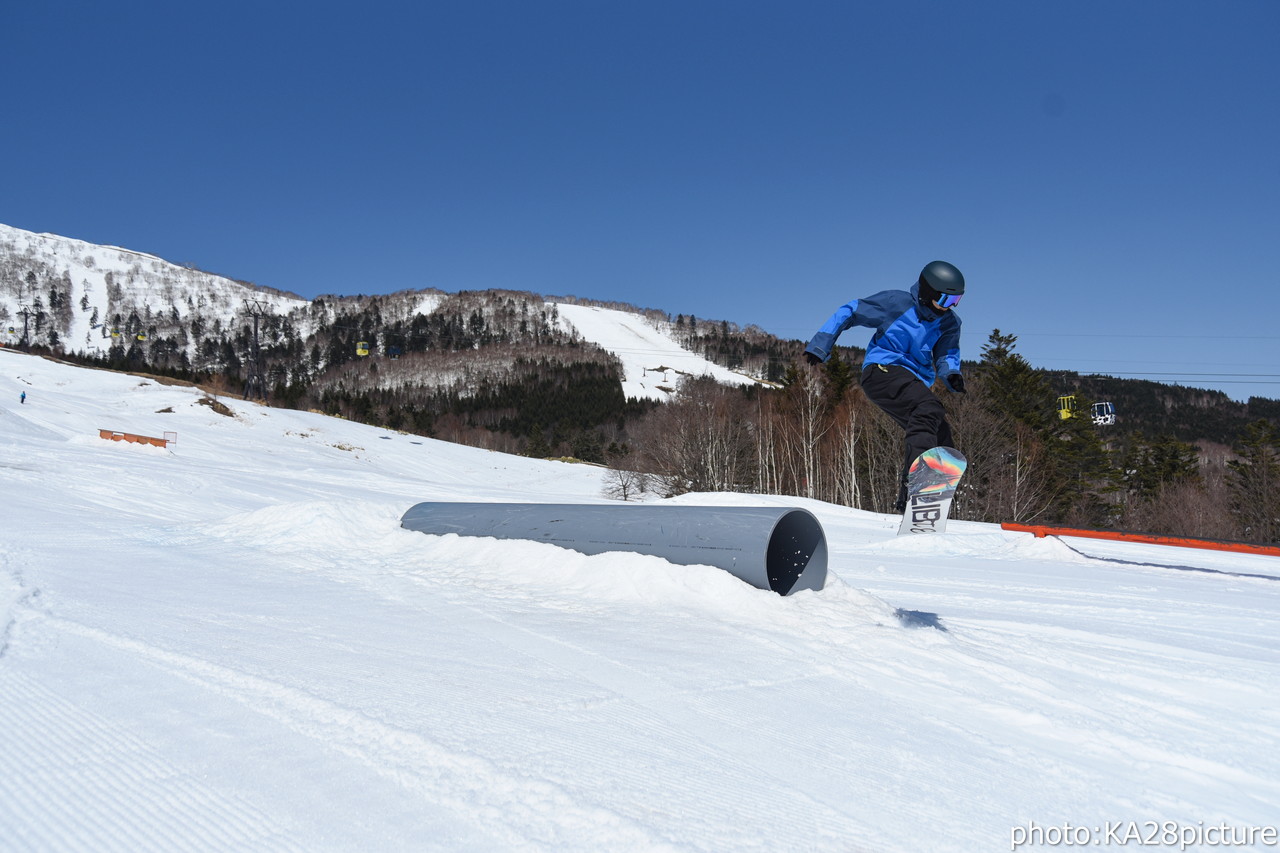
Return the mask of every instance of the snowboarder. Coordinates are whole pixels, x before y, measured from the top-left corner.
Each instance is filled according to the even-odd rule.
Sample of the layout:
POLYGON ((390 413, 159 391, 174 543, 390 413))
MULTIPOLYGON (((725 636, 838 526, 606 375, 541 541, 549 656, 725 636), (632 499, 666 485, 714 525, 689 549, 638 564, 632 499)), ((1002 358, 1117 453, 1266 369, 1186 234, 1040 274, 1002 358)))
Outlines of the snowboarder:
POLYGON ((908 290, 887 290, 849 303, 837 309, 807 345, 803 355, 811 366, 827 362, 839 334, 856 325, 875 328, 864 361, 861 384, 866 396, 905 430, 905 456, 895 510, 902 513, 906 503, 906 475, 912 463, 923 452, 937 446, 955 446, 941 401, 929 390, 938 374, 950 392, 965 393, 959 350, 961 322, 953 309, 965 291, 964 277, 956 267, 946 261, 932 261, 923 268, 917 282, 908 290))
POLYGON ((26 395, 25 391, 22 391, 20 397, 20 402, 21 404, 25 404, 26 395))

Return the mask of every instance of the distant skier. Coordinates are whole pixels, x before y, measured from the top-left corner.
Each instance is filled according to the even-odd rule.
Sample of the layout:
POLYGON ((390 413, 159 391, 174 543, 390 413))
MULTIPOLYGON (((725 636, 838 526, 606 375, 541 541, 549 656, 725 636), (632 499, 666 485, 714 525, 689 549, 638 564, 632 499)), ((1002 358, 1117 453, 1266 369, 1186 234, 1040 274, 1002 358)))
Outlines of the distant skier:
POLYGON ((25 404, 26 395, 25 391, 22 391, 20 397, 20 402, 21 404, 25 404))
POLYGON ((875 328, 867 350, 860 382, 868 398, 905 429, 905 456, 895 510, 901 513, 906 505, 906 474, 913 461, 924 451, 937 446, 955 446, 941 401, 929 390, 938 374, 950 392, 965 393, 960 363, 960 319, 953 310, 965 290, 964 277, 956 267, 946 261, 934 261, 925 266, 911 290, 887 290, 851 302, 837 309, 807 345, 803 355, 811 366, 827 362, 839 334, 855 325, 875 328))

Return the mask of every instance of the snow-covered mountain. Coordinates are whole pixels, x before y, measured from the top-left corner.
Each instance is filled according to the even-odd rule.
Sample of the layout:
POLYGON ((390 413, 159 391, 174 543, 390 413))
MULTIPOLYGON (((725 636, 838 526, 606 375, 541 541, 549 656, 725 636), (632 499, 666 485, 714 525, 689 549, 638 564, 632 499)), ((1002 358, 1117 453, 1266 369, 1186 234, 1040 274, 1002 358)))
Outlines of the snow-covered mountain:
MULTIPOLYGON (((16 344, 23 332, 23 309, 48 312, 62 349, 92 354, 105 352, 126 329, 133 314, 145 329, 155 321, 186 320, 196 314, 230 327, 243 315, 247 300, 258 300, 266 310, 284 315, 307 304, 304 299, 174 264, 151 255, 116 247, 102 246, 51 234, 38 234, 0 224, 0 339, 16 344)), ((33 320, 26 329, 29 336, 36 335, 33 320)))
POLYGON ((586 556, 541 543, 419 534, 400 528, 401 514, 420 500, 601 503, 601 469, 504 455, 297 411, 208 398, 197 389, 0 351, 0 849, 73 851, 300 850, 599 851, 970 851, 1034 849, 1073 827, 1072 844, 1102 848, 1173 831, 1177 849, 1219 849, 1223 838, 1253 838, 1260 850, 1280 811, 1280 559, 1155 546, 1034 538, 982 524, 953 522, 945 536, 897 538, 895 519, 818 502, 764 495, 689 494, 672 504, 802 506, 821 519, 831 551, 827 587, 782 598, 715 570, 625 552, 586 556), (166 448, 103 440, 100 429, 177 438, 166 448))
MULTIPOLYGON (((193 361, 202 341, 190 328, 196 319, 203 330, 234 330, 248 325, 251 310, 281 316, 304 337, 323 323, 334 323, 342 313, 360 309, 360 298, 325 297, 322 305, 292 295, 180 266, 151 255, 0 225, 0 343, 17 343, 24 336, 62 351, 101 355, 117 344, 162 335, 193 361)), ((727 369, 683 348, 675 339, 670 323, 635 312, 552 300, 561 328, 616 355, 622 364, 624 392, 632 397, 663 400, 670 397, 682 376, 709 376, 728 384, 744 384, 759 380, 727 369)), ((443 294, 436 290, 402 294, 385 306, 401 319, 434 312, 443 302, 443 294)))

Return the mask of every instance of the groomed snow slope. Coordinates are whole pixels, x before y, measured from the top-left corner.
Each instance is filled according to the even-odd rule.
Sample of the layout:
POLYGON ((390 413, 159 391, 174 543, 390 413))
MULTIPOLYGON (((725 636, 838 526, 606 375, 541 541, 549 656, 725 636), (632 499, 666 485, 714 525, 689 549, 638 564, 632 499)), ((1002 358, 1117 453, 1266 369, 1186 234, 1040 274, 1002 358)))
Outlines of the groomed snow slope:
POLYGON ((682 378, 708 376, 723 384, 739 385, 754 384, 756 380, 717 364, 683 348, 669 335, 655 327, 642 315, 630 312, 569 303, 554 303, 562 321, 579 333, 584 340, 594 343, 617 356, 621 362, 624 374, 622 385, 624 394, 627 398, 669 400, 682 378))
POLYGON ((1280 575, 1280 559, 1107 543, 1107 560, 1086 556, 1090 546, 957 522, 944 537, 896 538, 891 518, 771 495, 686 495, 679 503, 800 505, 820 516, 832 550, 828 588, 784 598, 746 586, 723 572, 627 554, 586 557, 544 544, 422 535, 399 528, 399 516, 417 500, 601 501, 599 469, 502 455, 224 398, 236 416, 218 415, 195 390, 0 351, 0 847, 7 850, 892 851, 1007 851, 1014 827, 1174 822, 1239 827, 1275 824, 1280 813, 1280 581, 1246 575, 1280 575), (98 428, 179 437, 169 449, 101 440, 98 428), (911 628, 894 617, 897 609, 915 612, 911 628))

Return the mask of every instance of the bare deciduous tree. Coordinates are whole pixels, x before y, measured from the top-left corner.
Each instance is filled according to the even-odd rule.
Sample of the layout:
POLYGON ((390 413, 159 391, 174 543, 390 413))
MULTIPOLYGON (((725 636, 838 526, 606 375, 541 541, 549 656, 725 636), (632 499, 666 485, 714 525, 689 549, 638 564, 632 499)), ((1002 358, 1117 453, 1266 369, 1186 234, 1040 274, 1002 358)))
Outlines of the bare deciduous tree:
POLYGON ((650 492, 652 488, 652 476, 646 473, 629 469, 629 467, 611 467, 608 472, 604 475, 602 487, 602 495, 607 498, 615 500, 628 501, 635 499, 650 492))
POLYGON ((738 390, 719 385, 710 379, 684 379, 673 401, 649 416, 637 430, 637 443, 644 449, 645 461, 651 469, 663 477, 668 492, 673 494, 691 491, 738 491, 754 482, 755 449, 750 432, 745 401, 738 390))

